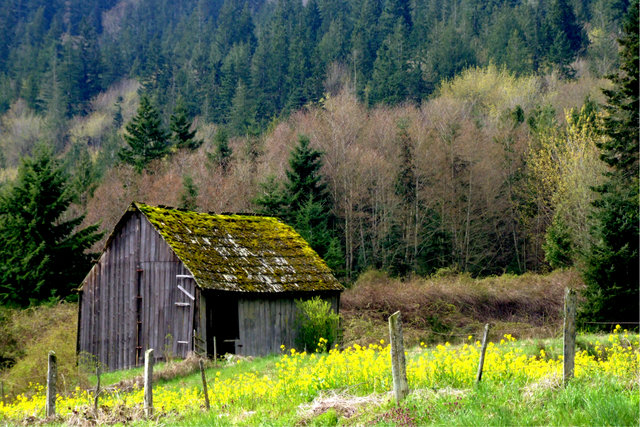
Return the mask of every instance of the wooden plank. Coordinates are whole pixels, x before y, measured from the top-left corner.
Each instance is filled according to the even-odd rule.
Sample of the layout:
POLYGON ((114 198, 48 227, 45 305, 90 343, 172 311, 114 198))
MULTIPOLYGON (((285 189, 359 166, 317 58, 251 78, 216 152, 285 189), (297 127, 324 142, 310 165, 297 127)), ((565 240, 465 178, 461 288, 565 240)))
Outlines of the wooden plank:
POLYGON ((198 307, 199 313, 199 322, 197 326, 197 330, 199 331, 199 335, 202 340, 205 353, 206 354, 209 352, 208 348, 209 344, 208 340, 206 320, 207 308, 207 300, 206 295, 201 289, 199 292, 199 303, 198 307))
POLYGON ((275 306, 275 301, 276 300, 272 299, 267 300, 268 304, 269 312, 269 320, 267 326, 269 330, 269 341, 268 345, 267 354, 271 354, 275 353, 275 348, 277 347, 275 343, 275 315, 276 311, 275 306))
POLYGON ((126 247, 126 240, 123 228, 120 230, 119 247, 117 255, 117 266, 116 270, 117 280, 115 284, 116 290, 117 300, 113 327, 115 331, 116 341, 114 362, 118 369, 122 369, 122 353, 123 349, 122 336, 122 316, 124 301, 123 302, 124 282, 124 277, 126 273, 124 269, 124 258, 126 247))
POLYGON ((238 354, 246 355, 247 347, 248 344, 246 338, 245 315, 244 311, 245 311, 244 303, 242 299, 238 299, 238 337, 242 346, 241 350, 238 354))
POLYGON ((256 336, 254 327, 255 323, 255 306, 252 305, 249 300, 245 299, 242 302, 244 312, 246 317, 245 324, 245 339, 243 342, 243 350, 244 354, 248 356, 255 354, 256 348, 256 336))
POLYGON ((135 326, 132 321, 132 301, 136 300, 133 291, 135 288, 135 263, 134 252, 136 232, 135 225, 135 217, 131 216, 127 224, 127 261, 125 267, 126 271, 125 294, 125 304, 123 316, 124 340, 123 354, 124 354, 123 368, 128 369, 132 366, 132 351, 135 347, 135 343, 132 342, 133 329, 135 326))
POLYGON ((104 266, 104 271, 101 280, 101 288, 100 292, 101 296, 100 305, 100 322, 101 326, 100 333, 100 362, 108 366, 106 352, 108 345, 108 338, 107 319, 108 315, 107 308, 109 286, 108 280, 111 268, 109 261, 110 255, 110 250, 107 248, 108 254, 107 252, 106 262, 104 266))
POLYGON ((195 301, 195 297, 193 296, 191 292, 190 292, 181 285, 178 285, 177 288, 184 293, 187 297, 193 301, 195 301))

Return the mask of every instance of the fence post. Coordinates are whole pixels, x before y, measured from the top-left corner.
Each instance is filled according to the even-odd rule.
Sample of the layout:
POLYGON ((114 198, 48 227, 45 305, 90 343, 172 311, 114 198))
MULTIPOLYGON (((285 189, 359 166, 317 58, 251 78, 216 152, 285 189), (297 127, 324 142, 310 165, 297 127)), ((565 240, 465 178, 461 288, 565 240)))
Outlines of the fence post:
POLYGON ((94 410, 97 414, 99 403, 100 387, 101 371, 100 364, 99 361, 96 367, 96 372, 97 382, 95 394, 94 399, 94 410))
POLYGON ((389 317, 389 328, 391 348, 392 373, 395 398, 398 403, 408 394, 408 385, 406 373, 406 363, 405 359, 402 326, 399 310, 389 317))
POLYGON ((49 351, 48 356, 47 386, 46 394, 46 398, 45 411, 47 417, 55 416, 56 408, 55 409, 56 399, 56 392, 57 370, 57 359, 54 351, 49 351))
POLYGON ((485 324, 481 350, 479 362, 476 379, 476 383, 480 382, 482 377, 484 361, 486 350, 488 342, 488 338, 489 324, 485 324))
POLYGON ((568 382, 574 375, 575 344, 576 336, 576 325, 575 321, 577 300, 575 291, 566 287, 565 291, 564 310, 563 350, 563 385, 566 386, 568 382))
POLYGON ((199 364, 201 375, 203 385, 203 389, 205 402, 205 407, 208 412, 210 409, 210 404, 209 400, 207 383, 205 375, 204 364, 203 359, 199 359, 199 364))
POLYGON ((154 362, 153 355, 153 349, 148 349, 145 353, 144 381, 144 409, 146 417, 151 417, 153 414, 153 398, 152 393, 153 371, 153 366, 154 362))

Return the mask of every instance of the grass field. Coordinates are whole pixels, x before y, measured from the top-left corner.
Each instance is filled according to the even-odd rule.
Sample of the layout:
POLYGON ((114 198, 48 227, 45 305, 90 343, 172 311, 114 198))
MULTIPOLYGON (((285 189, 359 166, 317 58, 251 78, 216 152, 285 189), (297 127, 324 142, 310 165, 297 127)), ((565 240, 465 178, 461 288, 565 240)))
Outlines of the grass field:
MULTIPOLYGON (((158 379, 154 387, 155 417, 146 420, 142 413, 142 390, 135 381, 141 370, 122 371, 102 376, 102 384, 117 383, 102 395, 98 413, 92 410, 93 393, 80 389, 58 399, 58 418, 49 420, 52 424, 123 423, 162 425, 426 425, 637 425, 640 419, 639 361, 640 357, 638 337, 619 328, 612 334, 579 336, 575 379, 563 388, 561 378, 561 342, 556 339, 534 340, 517 340, 508 335, 488 347, 482 384, 474 385, 480 343, 474 335, 457 345, 417 346, 407 351, 407 373, 411 394, 398 406, 392 399, 389 348, 384 341, 364 347, 357 345, 343 350, 308 354, 284 348, 283 355, 252 359, 231 358, 207 369, 211 410, 205 412, 200 376, 194 360, 168 363, 158 367, 158 379)), ((33 390, 10 404, 0 406, 0 420, 5 423, 31 423, 43 418, 44 398, 42 389, 35 385, 33 390)))

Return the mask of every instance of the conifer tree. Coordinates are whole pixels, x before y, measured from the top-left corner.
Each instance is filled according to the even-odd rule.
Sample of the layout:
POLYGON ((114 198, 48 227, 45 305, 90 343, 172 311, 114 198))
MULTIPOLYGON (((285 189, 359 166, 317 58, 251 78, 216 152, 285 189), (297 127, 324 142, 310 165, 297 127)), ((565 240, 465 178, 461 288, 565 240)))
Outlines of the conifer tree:
POLYGON ((595 217, 596 222, 592 234, 595 242, 586 258, 586 269, 584 273, 587 301, 583 309, 583 320, 621 322, 628 321, 637 322, 639 315, 639 232, 638 197, 639 179, 638 164, 639 142, 639 55, 638 0, 631 2, 624 26, 624 33, 620 41, 621 68, 618 74, 610 77, 614 88, 605 91, 607 100, 604 130, 609 140, 601 145, 602 159, 611 169, 605 174, 606 182, 595 190, 600 194, 595 203, 596 212, 595 217))
POLYGON ((214 138, 215 152, 215 159, 220 167, 222 168, 223 173, 226 173, 233 152, 231 148, 228 143, 229 139, 226 129, 223 127, 219 127, 216 133, 214 138))
POLYGON ((119 153, 120 159, 124 162, 133 165, 137 172, 142 172, 149 162, 155 159, 164 157, 169 151, 170 147, 168 135, 162 125, 160 115, 157 109, 152 105, 147 96, 143 95, 140 100, 140 104, 136 115, 126 126, 125 140, 128 146, 121 149, 119 153))
POLYGON ((339 240, 336 235, 333 225, 335 221, 331 212, 332 206, 328 191, 320 173, 322 165, 322 153, 310 147, 310 142, 308 137, 300 135, 296 147, 292 150, 289 160, 289 167, 286 173, 287 180, 283 185, 271 177, 261 185, 264 194, 254 199, 260 213, 279 216, 295 228, 324 259, 333 271, 339 274, 344 264, 344 257, 339 240))
POLYGON ((78 229, 85 216, 70 217, 67 212, 74 197, 68 178, 59 162, 54 158, 50 147, 41 146, 36 149, 34 156, 23 159, 16 180, 7 187, 0 196, 0 303, 25 307, 54 297, 63 298, 71 296, 87 273, 96 255, 86 252, 101 236, 96 225, 78 229))
POLYGON ((183 186, 182 191, 180 197, 180 203, 179 207, 184 209, 191 210, 197 210, 197 205, 198 189, 191 176, 186 174, 183 178, 183 186))
POLYGON ((322 180, 320 172, 322 165, 322 152, 316 150, 311 147, 309 138, 303 135, 299 135, 298 144, 292 151, 289 160, 289 168, 286 172, 287 179, 286 188, 288 195, 287 203, 290 211, 295 212, 299 211, 309 199, 313 199, 317 203, 324 205, 329 206, 329 200, 326 185, 322 180))
POLYGON ((180 98, 177 103, 173 113, 170 118, 170 129, 172 132, 172 139, 175 146, 180 149, 184 148, 193 150, 199 147, 202 143, 202 141, 195 138, 196 130, 191 131, 192 123, 187 116, 187 110, 182 98, 180 98))

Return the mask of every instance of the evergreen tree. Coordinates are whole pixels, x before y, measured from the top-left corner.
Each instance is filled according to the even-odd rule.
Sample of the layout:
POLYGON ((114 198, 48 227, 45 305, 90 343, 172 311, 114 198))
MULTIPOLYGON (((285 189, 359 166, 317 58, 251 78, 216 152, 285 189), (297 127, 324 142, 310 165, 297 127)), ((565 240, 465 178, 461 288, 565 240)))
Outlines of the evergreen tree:
POLYGON ((196 130, 191 131, 192 123, 187 116, 187 110, 182 98, 180 98, 177 103, 173 113, 170 118, 170 128, 172 132, 172 136, 173 144, 179 149, 184 148, 193 150, 199 147, 202 143, 202 141, 195 138, 196 130))
POLYGON ((192 210, 197 210, 197 205, 198 189, 190 175, 183 176, 183 186, 182 191, 180 195, 180 203, 179 207, 183 209, 192 210))
POLYGON ((329 198, 326 185, 322 180, 320 172, 322 165, 322 152, 316 150, 310 147, 310 141, 308 137, 300 135, 298 140, 298 144, 292 151, 289 160, 289 168, 286 172, 287 180, 286 185, 288 210, 292 213, 298 212, 310 199, 327 207, 330 207, 329 198))
POLYGON ((0 300, 2 304, 25 306, 46 300, 53 297, 70 297, 88 271, 96 255, 86 252, 101 236, 96 225, 77 230, 85 216, 70 217, 67 212, 74 198, 63 168, 53 157, 50 147, 39 146, 32 158, 23 158, 16 181, 9 185, 0 197, 0 300))
POLYGON ((584 320, 621 322, 626 321, 638 322, 639 313, 639 230, 638 199, 639 178, 638 174, 639 132, 639 100, 638 87, 639 69, 638 0, 633 0, 624 25, 624 34, 619 41, 621 46, 621 66, 618 74, 611 77, 613 88, 606 91, 607 100, 604 130, 609 140, 601 146, 601 159, 611 167, 606 176, 606 182, 596 189, 600 196, 595 204, 596 212, 596 223, 592 232, 594 243, 586 258, 586 269, 584 273, 587 301, 582 314, 584 320))
POLYGON ((222 169, 223 173, 226 173, 229 164, 231 160, 232 153, 233 153, 231 148, 229 145, 229 138, 226 129, 223 127, 219 127, 216 133, 214 138, 215 152, 215 159, 217 163, 222 169))
POLYGON ((570 68, 570 64, 574 59, 582 48, 585 37, 581 28, 577 21, 572 7, 567 0, 552 0, 550 3, 545 27, 548 32, 547 40, 549 44, 549 49, 548 58, 551 63, 559 66, 561 73, 566 76, 572 76, 573 72, 570 68))
POLYGON ((143 95, 140 100, 140 104, 136 115, 126 126, 125 140, 128 146, 121 149, 119 153, 120 159, 124 162, 133 165, 139 173, 144 169, 151 160, 164 157, 169 151, 170 147, 168 135, 162 126, 160 115, 156 108, 152 105, 147 96, 143 95))
POLYGON ((279 216, 294 227, 310 244, 336 273, 340 273, 344 264, 344 255, 333 225, 335 221, 331 212, 331 201, 320 172, 322 165, 322 153, 310 147, 310 142, 308 137, 300 135, 297 146, 292 150, 289 160, 289 167, 286 173, 287 179, 283 186, 272 176, 261 184, 262 194, 254 199, 260 213, 279 216))

